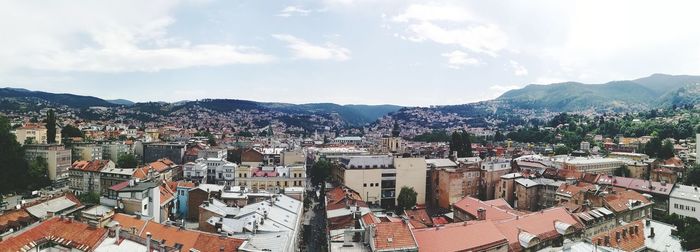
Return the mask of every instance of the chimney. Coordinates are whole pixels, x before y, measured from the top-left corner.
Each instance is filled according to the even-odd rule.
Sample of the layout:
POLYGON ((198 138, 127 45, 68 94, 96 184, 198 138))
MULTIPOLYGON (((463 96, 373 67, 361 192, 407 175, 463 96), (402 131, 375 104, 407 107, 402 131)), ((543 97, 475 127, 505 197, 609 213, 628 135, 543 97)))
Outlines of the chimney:
POLYGON ((149 232, 147 232, 146 235, 146 247, 148 251, 151 251, 151 246, 152 234, 149 232))
POLYGON ((477 214, 477 220, 478 220, 482 221, 486 219, 486 210, 484 208, 480 207, 479 209, 478 207, 477 214))
POLYGON ((628 230, 623 228, 622 233, 622 238, 626 238, 627 236, 627 232, 628 230))
POLYGON ((222 244, 222 247, 221 245, 219 251, 222 252, 226 251, 225 250, 225 248, 222 244))
POLYGON ((634 231, 635 235, 638 235, 639 227, 640 226, 636 225, 634 227, 634 231))
POLYGON ((654 238, 655 236, 654 227, 650 227, 650 233, 649 238, 654 238))
POLYGON ((634 233, 635 235, 634 230, 634 226, 630 226, 632 227, 629 227, 629 231, 628 232, 631 237, 634 233))
POLYGON ((166 252, 166 247, 164 243, 161 243, 159 247, 159 252, 166 252))
POLYGON ((604 246, 609 246, 610 244, 610 236, 608 235, 607 234, 604 238, 604 246))
POLYGON ((620 231, 616 231, 615 234, 616 241, 619 243, 621 239, 621 235, 620 231))
POLYGON ((118 222, 115 226, 115 244, 118 244, 119 242, 120 234, 121 230, 121 226, 118 222))

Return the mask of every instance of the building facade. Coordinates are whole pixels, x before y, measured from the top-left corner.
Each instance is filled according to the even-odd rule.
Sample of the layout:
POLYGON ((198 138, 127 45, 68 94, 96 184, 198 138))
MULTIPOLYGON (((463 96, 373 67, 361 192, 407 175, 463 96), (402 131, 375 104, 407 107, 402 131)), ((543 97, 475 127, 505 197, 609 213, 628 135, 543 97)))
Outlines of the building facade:
POLYGON ((29 161, 35 160, 38 156, 44 158, 47 162, 48 176, 55 186, 65 185, 68 181, 69 173, 69 169, 71 166, 71 151, 66 149, 63 145, 57 144, 38 144, 34 145, 25 145, 25 159, 29 161))

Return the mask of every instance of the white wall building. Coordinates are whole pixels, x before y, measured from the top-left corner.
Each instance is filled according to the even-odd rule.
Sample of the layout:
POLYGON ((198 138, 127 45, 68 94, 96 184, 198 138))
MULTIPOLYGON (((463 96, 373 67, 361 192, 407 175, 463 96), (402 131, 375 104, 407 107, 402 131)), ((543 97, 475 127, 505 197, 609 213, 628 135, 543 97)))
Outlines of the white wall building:
POLYGON ((691 217, 700 220, 700 189, 696 186, 689 186, 678 184, 676 184, 673 189, 669 197, 669 213, 672 214, 674 213, 681 216, 687 217, 691 217))

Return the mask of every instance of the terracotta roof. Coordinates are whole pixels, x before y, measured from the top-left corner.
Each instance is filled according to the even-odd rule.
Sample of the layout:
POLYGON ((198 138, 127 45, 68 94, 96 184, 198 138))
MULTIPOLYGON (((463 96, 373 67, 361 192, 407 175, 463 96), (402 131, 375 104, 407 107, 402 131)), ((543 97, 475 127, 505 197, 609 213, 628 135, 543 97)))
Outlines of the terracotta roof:
POLYGON ((166 158, 162 158, 164 159, 159 159, 156 161, 149 164, 149 167, 153 169, 158 172, 163 172, 171 168, 172 165, 174 165, 174 163, 168 159, 166 158))
POLYGON ((188 251, 192 248, 202 251, 219 251, 222 245, 228 251, 232 251, 238 248, 244 241, 240 239, 230 238, 221 238, 217 235, 191 230, 182 230, 177 227, 164 225, 150 221, 141 220, 134 217, 122 214, 115 214, 113 220, 119 222, 123 230, 129 230, 132 226, 137 228, 137 235, 145 239, 147 233, 151 233, 153 239, 159 241, 165 240, 165 245, 171 247, 178 243, 182 244, 182 251, 188 251))
POLYGON ((635 191, 618 188, 614 188, 611 193, 604 197, 604 201, 608 208, 616 212, 623 212, 629 210, 629 205, 631 201, 638 201, 644 205, 651 203, 646 197, 639 193, 635 191))
POLYGON ((496 227, 491 221, 478 221, 476 222, 468 222, 449 224, 442 227, 418 229, 412 230, 415 238, 421 251, 480 251, 501 246, 505 246, 509 243, 506 238, 496 227))
POLYGON ((25 246, 33 247, 48 240, 66 247, 77 248, 86 251, 90 251, 96 247, 105 237, 107 230, 103 228, 92 228, 87 224, 75 221, 62 220, 58 217, 54 217, 32 228, 31 228, 16 236, 8 238, 0 243, 0 251, 18 251, 25 246))
POLYGON ((114 185, 110 187, 109 188, 109 189, 114 191, 118 191, 124 188, 129 186, 129 181, 125 181, 114 185))
POLYGON ((148 167, 143 167, 135 169, 134 173, 132 177, 137 178, 144 180, 148 178, 148 171, 151 169, 148 167))
POLYGON ((638 220, 623 226, 618 226, 612 229, 594 236, 590 239, 592 243, 601 246, 621 249, 623 251, 636 251, 641 248, 645 247, 644 223, 642 220, 638 220), (605 240, 606 235, 610 244, 606 245, 605 240), (617 233, 620 232, 620 241, 617 240, 617 233), (635 234, 635 225, 637 228, 635 234))
POLYGON ((579 182, 575 184, 569 184, 565 183, 560 185, 556 192, 561 194, 565 194, 571 196, 583 191, 591 190, 596 188, 596 185, 587 183, 585 182, 579 182))
POLYGON ((166 185, 164 184, 160 186, 160 202, 161 206, 168 202, 173 200, 175 193, 166 185))
POLYGON ((435 225, 442 225, 450 223, 445 217, 434 217, 433 216, 432 221, 435 225))
POLYGON ((375 229, 375 235, 373 239, 373 242, 377 251, 388 250, 408 249, 415 248, 417 249, 417 245, 415 240, 408 225, 402 221, 397 222, 386 222, 374 224, 373 225, 375 229))
POLYGON ((488 204, 472 197, 467 197, 455 203, 454 204, 454 208, 463 211, 467 213, 473 217, 477 217, 477 209, 482 208, 486 210, 486 220, 500 220, 513 218, 517 216, 516 213, 505 210, 493 205, 488 204))
POLYGON ((533 235, 543 241, 557 237, 560 235, 555 227, 555 222, 558 221, 570 225, 575 229, 581 230, 584 226, 577 219, 567 212, 565 208, 556 207, 533 213, 506 220, 494 221, 497 228, 507 238, 510 245, 511 251, 521 251, 522 247, 519 242, 519 235, 521 231, 523 231, 533 235))
POLYGON ((98 172, 105 168, 105 166, 111 161, 107 160, 99 160, 87 161, 79 160, 74 162, 71 168, 71 170, 78 170, 83 171, 98 172))
POLYGON ((410 222, 414 229, 415 228, 422 228, 431 227, 434 225, 431 218, 430 217, 425 209, 418 209, 414 210, 406 210, 404 211, 406 216, 408 217, 410 222))
POLYGON ((16 222, 27 222, 32 221, 35 219, 24 209, 19 209, 21 210, 16 210, 4 212, 0 217, 0 232, 3 232, 4 227, 7 226, 11 226, 17 224, 16 222))

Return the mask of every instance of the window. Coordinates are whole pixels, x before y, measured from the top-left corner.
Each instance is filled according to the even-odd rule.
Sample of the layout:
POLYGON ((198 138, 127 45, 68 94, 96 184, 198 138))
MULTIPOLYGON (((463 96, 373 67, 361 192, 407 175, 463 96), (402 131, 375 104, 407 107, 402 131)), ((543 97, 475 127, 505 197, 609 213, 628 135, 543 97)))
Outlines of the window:
POLYGON ((367 184, 365 183, 364 182, 363 187, 367 187, 367 184))

